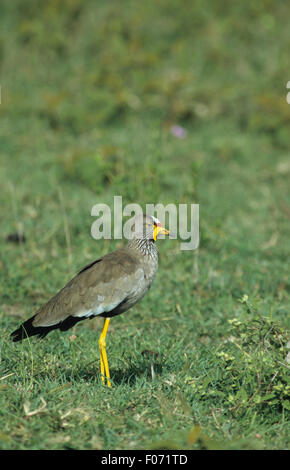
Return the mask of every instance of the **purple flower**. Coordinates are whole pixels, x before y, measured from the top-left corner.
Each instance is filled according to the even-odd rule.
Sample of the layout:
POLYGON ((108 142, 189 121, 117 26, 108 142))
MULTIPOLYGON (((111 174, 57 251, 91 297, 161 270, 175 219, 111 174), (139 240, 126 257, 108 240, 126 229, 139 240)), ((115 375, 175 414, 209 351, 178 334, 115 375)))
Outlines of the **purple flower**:
POLYGON ((172 125, 170 129, 171 134, 176 137, 180 139, 184 139, 187 135, 187 131, 183 128, 180 126, 176 125, 172 125))

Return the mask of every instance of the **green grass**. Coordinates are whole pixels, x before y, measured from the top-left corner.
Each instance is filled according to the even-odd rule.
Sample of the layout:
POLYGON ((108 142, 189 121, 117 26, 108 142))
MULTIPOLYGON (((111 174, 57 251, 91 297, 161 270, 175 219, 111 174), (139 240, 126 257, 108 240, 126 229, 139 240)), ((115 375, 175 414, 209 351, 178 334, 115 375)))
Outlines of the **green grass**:
POLYGON ((0 373, 0 445, 1 449, 117 449, 172 448, 195 449, 289 449, 289 311, 290 305, 289 260, 290 248, 289 139, 290 107, 286 101, 289 66, 288 8, 284 1, 264 1, 256 3, 166 1, 141 3, 112 1, 102 5, 92 1, 70 0, 11 2, 4 0, 0 6, 0 70, 1 74, 0 137, 1 230, 0 291, 1 352, 0 373), (55 331, 42 341, 33 338, 20 344, 11 343, 8 335, 75 274, 83 265, 120 245, 120 241, 97 241, 91 237, 91 207, 98 202, 113 204, 113 195, 122 195, 124 203, 200 203, 200 246, 198 252, 179 251, 179 241, 159 240, 160 268, 152 290, 137 307, 111 321, 106 344, 112 378, 112 390, 102 386, 99 373, 98 340, 103 320, 84 321, 65 334, 55 331), (149 360, 141 352, 147 348, 158 352, 152 380, 149 360), (171 124, 181 124, 187 131, 186 139, 178 139, 170 133, 171 124), (17 244, 7 241, 8 234, 24 231, 27 243, 17 244))

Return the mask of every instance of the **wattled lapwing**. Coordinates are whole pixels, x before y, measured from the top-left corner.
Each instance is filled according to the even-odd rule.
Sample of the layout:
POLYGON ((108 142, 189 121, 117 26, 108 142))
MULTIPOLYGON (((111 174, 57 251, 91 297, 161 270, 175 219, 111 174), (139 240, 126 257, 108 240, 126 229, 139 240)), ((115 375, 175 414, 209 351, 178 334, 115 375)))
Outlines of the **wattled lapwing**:
POLYGON ((155 277, 158 267, 158 252, 154 242, 160 234, 168 235, 169 233, 155 217, 146 215, 140 215, 135 217, 132 229, 133 235, 126 246, 106 255, 87 265, 61 290, 37 311, 36 314, 22 324, 11 335, 13 341, 20 341, 28 337, 35 335, 42 337, 46 336, 51 330, 58 329, 62 331, 68 330, 79 321, 97 316, 105 317, 104 326, 99 341, 101 372, 102 381, 109 387, 111 386, 108 362, 106 351, 106 336, 109 324, 110 318, 126 311, 135 305, 148 291, 155 277))

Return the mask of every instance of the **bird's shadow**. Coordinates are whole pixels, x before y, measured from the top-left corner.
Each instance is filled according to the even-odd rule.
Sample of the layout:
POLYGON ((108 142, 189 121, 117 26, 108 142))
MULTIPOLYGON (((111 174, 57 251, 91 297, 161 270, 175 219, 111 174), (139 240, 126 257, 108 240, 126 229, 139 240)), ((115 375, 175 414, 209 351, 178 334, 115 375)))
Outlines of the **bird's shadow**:
MULTIPOLYGON (((135 364, 131 364, 124 369, 112 369, 111 374, 112 382, 117 385, 126 384, 131 386, 136 384, 136 378, 144 377, 146 380, 153 381, 151 370, 151 366, 149 362, 149 364, 141 364, 137 366, 135 364)), ((161 375, 163 367, 162 364, 156 363, 154 365, 154 374, 155 378, 161 375)))
MULTIPOLYGON (((126 368, 116 369, 110 369, 110 373, 112 385, 120 385, 125 384, 131 386, 136 385, 136 378, 144 377, 146 380, 153 381, 150 363, 141 363, 140 365, 130 364, 126 368)), ((88 383, 101 381, 100 369, 98 363, 96 363, 94 368, 90 365, 84 368, 79 368, 76 370, 68 370, 65 374, 68 381, 76 382, 81 380, 88 383)), ((154 363, 154 380, 158 378, 161 374, 164 367, 161 363, 154 363)))

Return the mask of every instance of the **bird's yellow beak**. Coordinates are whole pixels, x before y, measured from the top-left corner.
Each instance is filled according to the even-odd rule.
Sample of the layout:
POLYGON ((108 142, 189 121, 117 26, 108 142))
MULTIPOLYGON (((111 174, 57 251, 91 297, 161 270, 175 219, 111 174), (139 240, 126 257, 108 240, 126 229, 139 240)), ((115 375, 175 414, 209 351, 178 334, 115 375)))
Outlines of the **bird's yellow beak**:
POLYGON ((155 224, 154 227, 153 235, 154 241, 156 241, 159 234, 169 235, 171 233, 160 224, 155 224))

